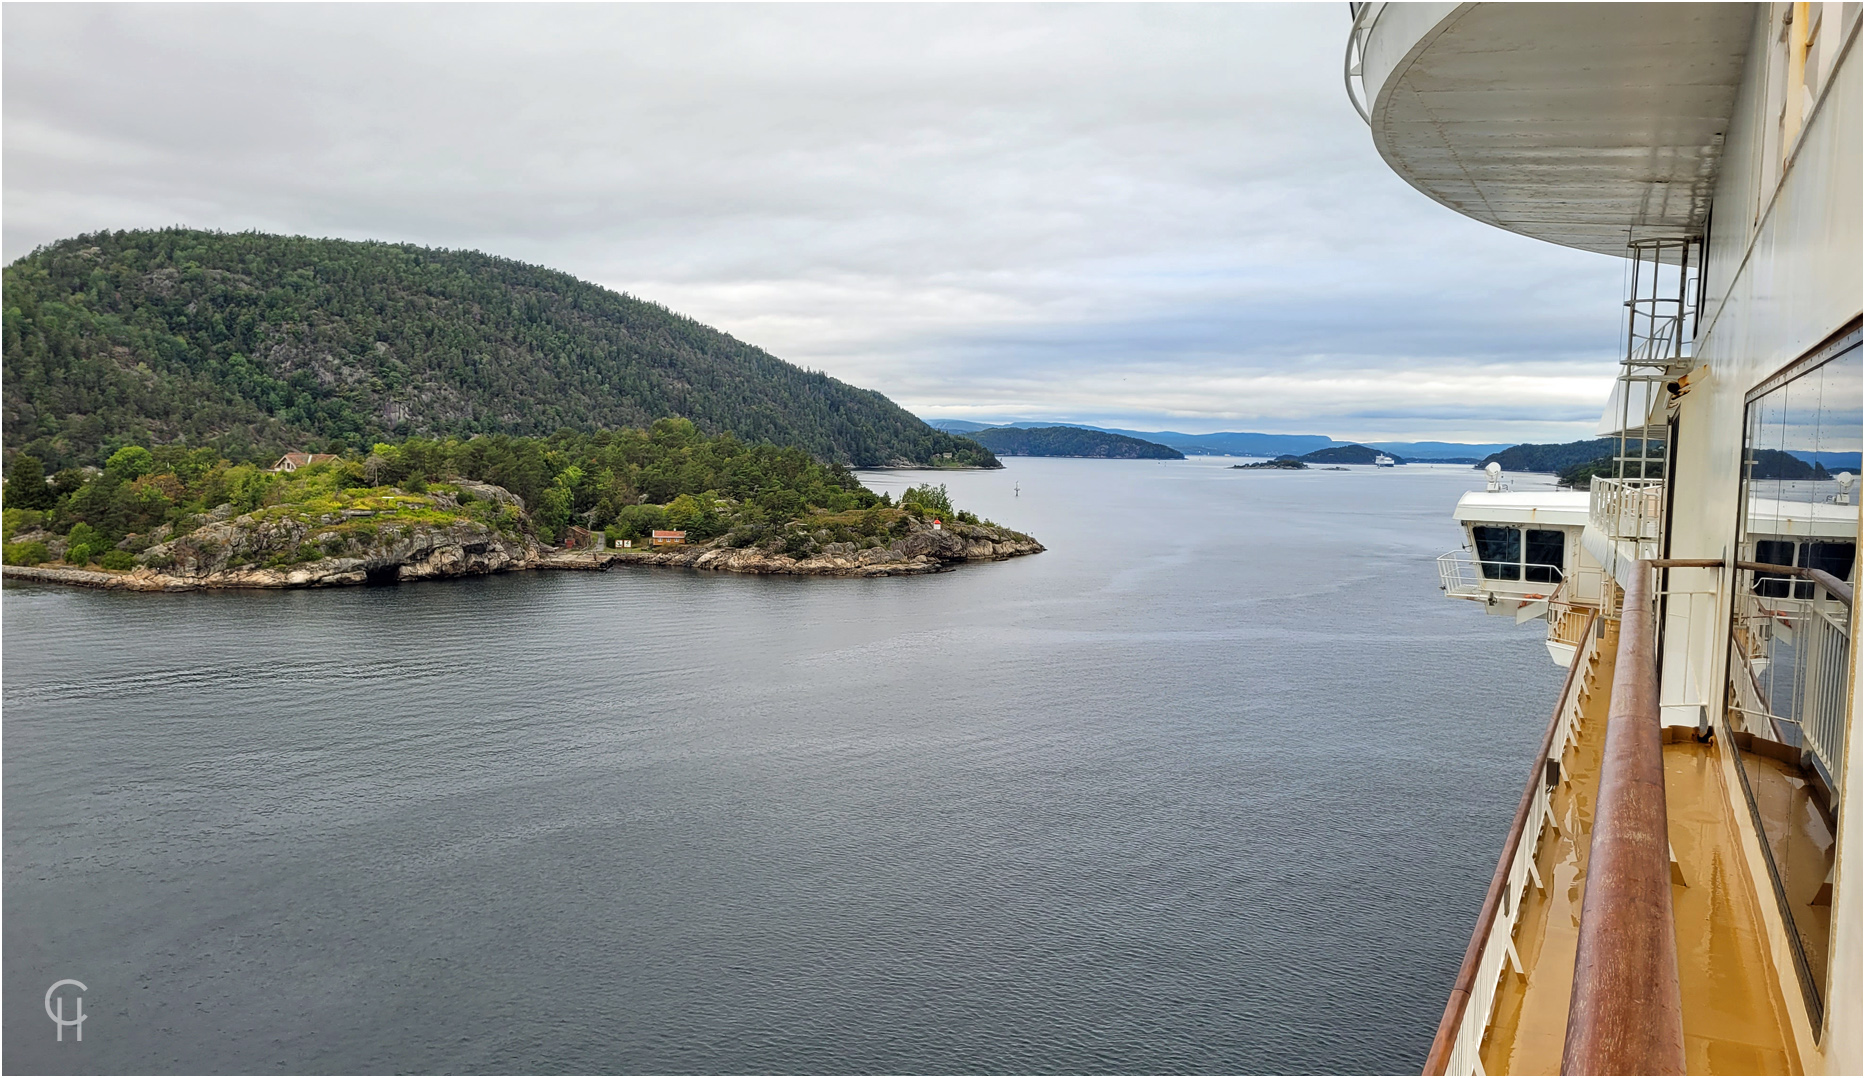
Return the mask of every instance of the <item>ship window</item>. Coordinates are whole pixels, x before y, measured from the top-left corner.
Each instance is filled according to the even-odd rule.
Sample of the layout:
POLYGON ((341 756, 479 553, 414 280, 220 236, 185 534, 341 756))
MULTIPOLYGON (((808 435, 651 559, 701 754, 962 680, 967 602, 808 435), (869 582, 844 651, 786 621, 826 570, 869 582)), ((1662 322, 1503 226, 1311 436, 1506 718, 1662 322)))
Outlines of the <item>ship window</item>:
POLYGON ((1524 578, 1530 581, 1546 583, 1558 583, 1561 578, 1561 570, 1564 565, 1564 533, 1558 530, 1528 529, 1526 533, 1526 564, 1524 578))
POLYGON ((1516 528, 1482 525, 1471 528, 1477 558, 1482 576, 1489 579, 1521 580, 1521 530, 1516 528))
POLYGON ((1808 542, 1801 564, 1807 567, 1824 571, 1843 581, 1850 578, 1856 557, 1856 544, 1852 542, 1808 542))
MULTIPOLYGON (((1791 566, 1796 564, 1796 544, 1790 541, 1772 540, 1757 540, 1755 548, 1755 561, 1764 564, 1791 566)), ((1785 598, 1790 594, 1791 582, 1788 575, 1756 572, 1753 591, 1758 595, 1771 598, 1785 598)))
MULTIPOLYGON (((1819 569, 1841 580, 1850 579, 1856 558, 1856 544, 1852 542, 1823 542, 1797 543, 1787 540, 1757 540, 1754 559, 1757 563, 1819 569)), ((1754 592, 1759 595, 1772 598, 1814 599, 1818 592, 1812 581, 1794 579, 1785 574, 1755 572, 1754 592)))
MULTIPOLYGON (((1782 918, 1804 1001, 1814 1029, 1822 1022, 1835 918, 1828 877, 1836 820, 1848 818, 1845 799, 1859 795, 1842 784, 1854 655, 1850 611, 1814 580, 1759 569, 1735 591, 1727 645, 1728 680, 1721 693, 1724 742, 1736 748, 1737 772, 1782 918)), ((1865 370, 1861 366, 1861 332, 1857 321, 1748 395, 1737 546, 1759 564, 1822 570, 1845 580, 1856 573, 1865 370)))

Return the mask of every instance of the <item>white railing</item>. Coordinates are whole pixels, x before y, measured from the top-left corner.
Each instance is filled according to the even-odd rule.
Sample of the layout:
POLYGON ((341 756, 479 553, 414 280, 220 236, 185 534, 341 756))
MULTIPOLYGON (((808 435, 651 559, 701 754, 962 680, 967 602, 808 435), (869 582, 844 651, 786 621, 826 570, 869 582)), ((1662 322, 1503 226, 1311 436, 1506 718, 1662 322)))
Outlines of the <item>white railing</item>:
POLYGON ((1589 521, 1606 536, 1614 540, 1635 540, 1642 544, 1659 541, 1663 507, 1664 481, 1660 479, 1618 479, 1596 476, 1591 480, 1589 521))
POLYGON ((1526 592, 1538 590, 1551 594, 1562 582, 1562 569, 1552 565, 1530 563, 1482 561, 1473 558, 1470 550, 1458 549, 1439 556, 1437 560, 1441 588, 1449 597, 1484 601, 1489 595, 1501 591, 1513 597, 1526 597, 1526 592))
POLYGON ((1343 67, 1346 90, 1350 102, 1363 121, 1370 125, 1369 107, 1371 102, 1366 94, 1362 70, 1366 42, 1386 4, 1381 2, 1350 3, 1353 20, 1350 29, 1343 67), (1355 79, 1361 80, 1357 93, 1355 79))
POLYGON ((1777 611, 1764 604, 1751 588, 1737 588, 1731 646, 1730 686, 1732 698, 1730 709, 1736 713, 1735 726, 1749 733, 1775 742, 1796 736, 1792 720, 1773 713, 1761 681, 1773 660, 1777 641, 1792 639, 1791 619, 1786 611, 1777 611))
POLYGON ((1578 648, 1583 642, 1583 636, 1591 620, 1592 610, 1567 605, 1563 605, 1550 616, 1547 639, 1561 644, 1578 648))
POLYGON ((1531 780, 1532 793, 1507 871, 1501 901, 1483 941, 1474 976, 1443 1073, 1449 1075, 1482 1075, 1481 1047, 1493 1015, 1497 991, 1506 968, 1527 975, 1513 940, 1521 918, 1521 901, 1531 884, 1539 890, 1546 890, 1535 863, 1542 835, 1555 821, 1550 802, 1553 786, 1547 776, 1565 772, 1564 757, 1579 732, 1583 698, 1587 690, 1587 676, 1599 644, 1597 635, 1589 630, 1581 636, 1564 693, 1555 714, 1544 757, 1531 780))
POLYGON ((1780 736, 1760 692, 1757 674, 1749 657, 1740 653, 1738 648, 1730 673, 1732 701, 1728 709, 1734 713, 1732 725, 1745 732, 1772 740, 1780 740, 1780 736))
POLYGON ((1795 742, 1817 759, 1829 778, 1838 779, 1845 738, 1847 693, 1850 664, 1850 628, 1847 608, 1833 598, 1765 597, 1754 594, 1752 578, 1738 593, 1730 679, 1735 709, 1749 731, 1772 740, 1795 742))
POLYGON ((1846 729, 1847 682, 1850 665, 1849 624, 1832 602, 1821 602, 1810 607, 1804 620, 1797 652, 1803 663, 1800 695, 1802 744, 1823 764, 1827 775, 1836 786, 1840 776, 1846 729))

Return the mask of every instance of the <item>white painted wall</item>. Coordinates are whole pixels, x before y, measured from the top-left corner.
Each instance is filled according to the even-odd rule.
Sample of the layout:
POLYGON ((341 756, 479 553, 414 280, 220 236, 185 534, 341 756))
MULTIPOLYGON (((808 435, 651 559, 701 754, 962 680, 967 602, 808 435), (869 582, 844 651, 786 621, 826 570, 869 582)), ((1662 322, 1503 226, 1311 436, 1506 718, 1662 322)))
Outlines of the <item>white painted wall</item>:
MULTIPOLYGON (((1680 407, 1679 443, 1674 456, 1673 557, 1729 558, 1735 550, 1745 397, 1752 388, 1823 341, 1865 310, 1865 276, 1862 272, 1861 178, 1861 72, 1858 51, 1858 4, 1824 4, 1819 49, 1811 66, 1823 85, 1783 170, 1778 125, 1782 105, 1780 4, 1758 21, 1719 180, 1708 257, 1708 285, 1703 323, 1694 354, 1709 376, 1698 375, 1680 407)), ((1854 694, 1845 768, 1850 793, 1843 802, 1835 885, 1835 924, 1824 1033, 1817 1048, 1803 1039, 1802 1062, 1810 1073, 1865 1073, 1858 1020, 1862 1010, 1860 910, 1865 868, 1860 851, 1865 788, 1860 787, 1858 662, 1865 649, 1854 648, 1854 694)), ((1723 635, 1698 633, 1667 638, 1666 672, 1684 665, 1713 673, 1709 685, 1720 685, 1727 672, 1723 635)), ((1791 991, 1791 966, 1784 966, 1790 1012, 1803 1013, 1791 991)), ((1728 625, 1727 585, 1715 624, 1728 625)), ((1750 869, 1766 895, 1766 872, 1757 864, 1750 869)))

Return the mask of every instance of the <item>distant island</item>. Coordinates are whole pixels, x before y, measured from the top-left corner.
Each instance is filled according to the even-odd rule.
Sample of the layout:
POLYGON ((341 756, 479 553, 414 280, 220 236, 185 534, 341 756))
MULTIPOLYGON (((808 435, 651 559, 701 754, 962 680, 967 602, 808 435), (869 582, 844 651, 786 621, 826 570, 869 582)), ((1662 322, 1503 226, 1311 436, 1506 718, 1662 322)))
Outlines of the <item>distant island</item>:
POLYGON ((822 462, 858 467, 995 468, 1001 463, 976 441, 932 428, 882 395, 800 367, 660 306, 552 270, 479 253, 399 244, 175 229, 92 233, 41 247, 5 268, 4 442, 7 463, 24 451, 54 470, 95 465, 124 444, 207 446, 231 461, 267 463, 290 450, 365 451, 376 442, 642 428, 660 418, 685 417, 707 436, 731 432, 746 443, 798 447, 822 462))
POLYGON ((1395 464, 1407 464, 1406 459, 1395 454, 1387 453, 1360 444, 1351 444, 1344 446, 1329 447, 1301 455, 1298 459, 1305 462, 1323 464, 1352 464, 1371 465, 1376 463, 1381 456, 1389 457, 1395 464))
POLYGON ((747 444, 730 435, 705 436, 687 419, 667 419, 649 428, 537 439, 498 436, 376 444, 368 454, 286 453, 270 468, 227 460, 210 448, 128 446, 112 453, 102 468, 64 468, 47 479, 43 463, 26 452, 14 455, 0 497, 7 578, 147 591, 385 583, 539 568, 600 569, 619 563, 665 564, 765 574, 876 576, 933 572, 965 561, 993 560, 1043 551, 1041 543, 953 506, 944 486, 915 485, 897 501, 864 488, 844 466, 817 462, 800 449, 747 444))
POLYGON ((1184 459, 1184 454, 1170 447, 1115 433, 1070 426, 1025 428, 1015 427, 985 428, 970 433, 969 437, 996 454, 1006 456, 1098 458, 1115 459, 1184 459))
POLYGON ((1395 464, 1405 464, 1406 460, 1395 455, 1356 444, 1323 448, 1300 455, 1282 454, 1263 462, 1232 466, 1237 469, 1266 469, 1303 470, 1314 464, 1340 465, 1344 464, 1375 465, 1382 456, 1388 458, 1395 464))

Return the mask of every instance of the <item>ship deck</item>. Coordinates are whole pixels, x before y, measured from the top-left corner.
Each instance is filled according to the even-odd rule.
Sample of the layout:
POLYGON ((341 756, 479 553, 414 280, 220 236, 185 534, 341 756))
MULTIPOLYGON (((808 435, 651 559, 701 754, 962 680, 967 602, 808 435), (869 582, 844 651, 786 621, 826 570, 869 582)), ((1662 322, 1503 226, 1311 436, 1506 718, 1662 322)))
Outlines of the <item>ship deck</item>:
MULTIPOLYGON (((1685 735, 1664 747, 1670 839, 1681 883, 1673 886, 1687 1069, 1692 1074, 1780 1074, 1800 1070, 1784 1005, 1767 951, 1757 896, 1770 893, 1748 878, 1732 806, 1747 810, 1740 793, 1724 785, 1720 743, 1701 745, 1685 735)), ((1614 655, 1606 648, 1585 682, 1579 734, 1563 758, 1564 777, 1551 797, 1552 825, 1543 828, 1535 863, 1544 888, 1528 888, 1515 940, 1524 973, 1505 970, 1482 1051, 1483 1070, 1492 1074, 1551 1074, 1560 1072, 1603 743, 1614 655)))

